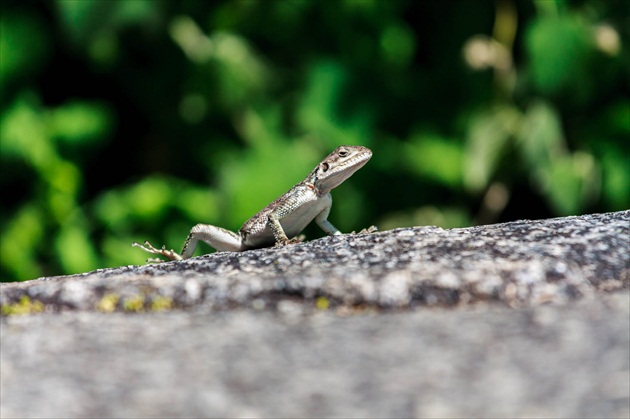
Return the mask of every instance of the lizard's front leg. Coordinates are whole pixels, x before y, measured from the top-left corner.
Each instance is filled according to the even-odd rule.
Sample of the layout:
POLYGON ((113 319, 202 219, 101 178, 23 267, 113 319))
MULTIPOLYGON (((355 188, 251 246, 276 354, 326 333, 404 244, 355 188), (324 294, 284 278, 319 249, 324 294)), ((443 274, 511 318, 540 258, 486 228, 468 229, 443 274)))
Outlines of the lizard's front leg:
MULTIPOLYGON (((167 257, 170 260, 180 260, 192 257, 197 245, 200 240, 206 243, 218 251, 243 251, 243 245, 241 236, 222 228, 210 225, 198 224, 191 229, 190 233, 185 242, 181 254, 179 254, 172 250, 167 250, 163 245, 161 249, 156 248, 147 241, 142 245, 136 242, 132 243, 132 245, 150 253, 167 257)), ((162 262, 161 259, 154 258, 146 260, 149 263, 162 262)))
MULTIPOLYGON (((315 222, 329 235, 338 235, 342 234, 327 218, 329 214, 330 210, 330 205, 315 217, 315 222)), ((372 233, 378 231, 377 227, 372 225, 372 226, 363 229, 357 234, 363 234, 372 233)), ((356 234, 354 231, 349 234, 356 234)))
POLYGON ((278 216, 273 213, 268 217, 268 225, 271 230, 275 240, 275 246, 285 246, 285 245, 301 243, 304 237, 303 235, 298 236, 291 239, 288 238, 281 225, 278 216))

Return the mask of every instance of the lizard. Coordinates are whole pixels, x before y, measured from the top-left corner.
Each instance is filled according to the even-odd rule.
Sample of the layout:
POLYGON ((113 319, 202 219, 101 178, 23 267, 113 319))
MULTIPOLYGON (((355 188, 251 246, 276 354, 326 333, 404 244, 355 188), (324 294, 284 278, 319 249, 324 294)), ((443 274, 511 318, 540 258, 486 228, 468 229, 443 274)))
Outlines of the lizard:
MULTIPOLYGON (((172 261, 187 259, 192 256, 200 239, 218 251, 230 251, 237 252, 273 246, 282 246, 302 242, 302 237, 296 237, 309 224, 313 221, 329 236, 342 234, 328 219, 332 203, 331 190, 338 186, 368 162, 372 155, 371 149, 361 146, 339 146, 316 166, 305 179, 294 186, 288 191, 276 199, 245 222, 237 233, 216 226, 205 224, 197 224, 191 230, 180 253, 164 248, 155 248, 148 240, 141 244, 133 241, 132 245, 152 254, 163 256, 172 261)), ((378 230, 374 225, 359 233, 370 233, 378 230)), ((147 259, 147 263, 163 262, 160 258, 147 259)))

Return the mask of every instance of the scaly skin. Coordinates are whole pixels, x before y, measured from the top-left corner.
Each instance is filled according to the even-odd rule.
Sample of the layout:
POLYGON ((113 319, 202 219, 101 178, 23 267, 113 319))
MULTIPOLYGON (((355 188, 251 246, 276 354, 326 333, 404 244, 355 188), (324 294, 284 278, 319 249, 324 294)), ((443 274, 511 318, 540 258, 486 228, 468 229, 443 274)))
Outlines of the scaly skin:
MULTIPOLYGON (((364 165, 373 156, 370 149, 360 146, 340 146, 319 163, 306 178, 264 208, 243 224, 238 234, 212 225, 198 224, 192 228, 181 253, 163 248, 157 249, 146 240, 143 245, 136 242, 131 244, 150 253, 163 256, 170 260, 180 260, 192 257, 199 240, 203 241, 219 251, 241 251, 272 246, 282 246, 301 242, 302 238, 298 236, 304 228, 314 220, 328 235, 343 234, 327 220, 332 204, 330 191, 342 183, 364 165)), ((376 227, 372 226, 360 232, 376 232, 376 227)), ((162 262, 160 258, 147 259, 147 262, 162 262)))

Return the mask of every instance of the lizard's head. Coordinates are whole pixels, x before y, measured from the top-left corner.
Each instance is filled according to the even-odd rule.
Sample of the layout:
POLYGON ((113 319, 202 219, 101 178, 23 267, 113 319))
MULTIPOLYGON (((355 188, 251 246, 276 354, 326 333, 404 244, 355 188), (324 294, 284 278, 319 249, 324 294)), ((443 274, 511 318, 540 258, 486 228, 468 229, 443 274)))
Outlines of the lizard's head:
POLYGON ((348 178, 365 164, 371 158, 372 154, 371 150, 365 147, 359 146, 340 146, 330 154, 317 166, 313 172, 314 176, 313 182, 320 194, 324 194, 336 187, 348 178))

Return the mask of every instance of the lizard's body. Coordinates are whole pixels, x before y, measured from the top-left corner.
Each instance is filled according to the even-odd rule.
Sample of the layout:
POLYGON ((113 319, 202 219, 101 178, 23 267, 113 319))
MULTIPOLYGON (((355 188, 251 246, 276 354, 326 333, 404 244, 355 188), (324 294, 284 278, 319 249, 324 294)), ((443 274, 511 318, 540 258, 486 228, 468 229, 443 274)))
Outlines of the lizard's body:
MULTIPOLYGON (((368 148, 359 146, 340 146, 323 160, 306 178, 264 208, 243 224, 237 234, 216 226, 200 224, 193 227, 180 254, 164 248, 156 249, 148 241, 143 245, 135 243, 131 244, 151 253, 164 256, 171 260, 179 260, 191 257, 200 239, 219 251, 242 251, 275 245, 280 246, 301 241, 296 237, 313 220, 329 235, 342 234, 327 219, 332 203, 330 191, 348 178, 368 161, 372 154, 368 148)), ((374 231, 376 227, 371 227, 366 231, 374 231)), ((148 261, 160 261, 160 259, 152 259, 148 261)))

